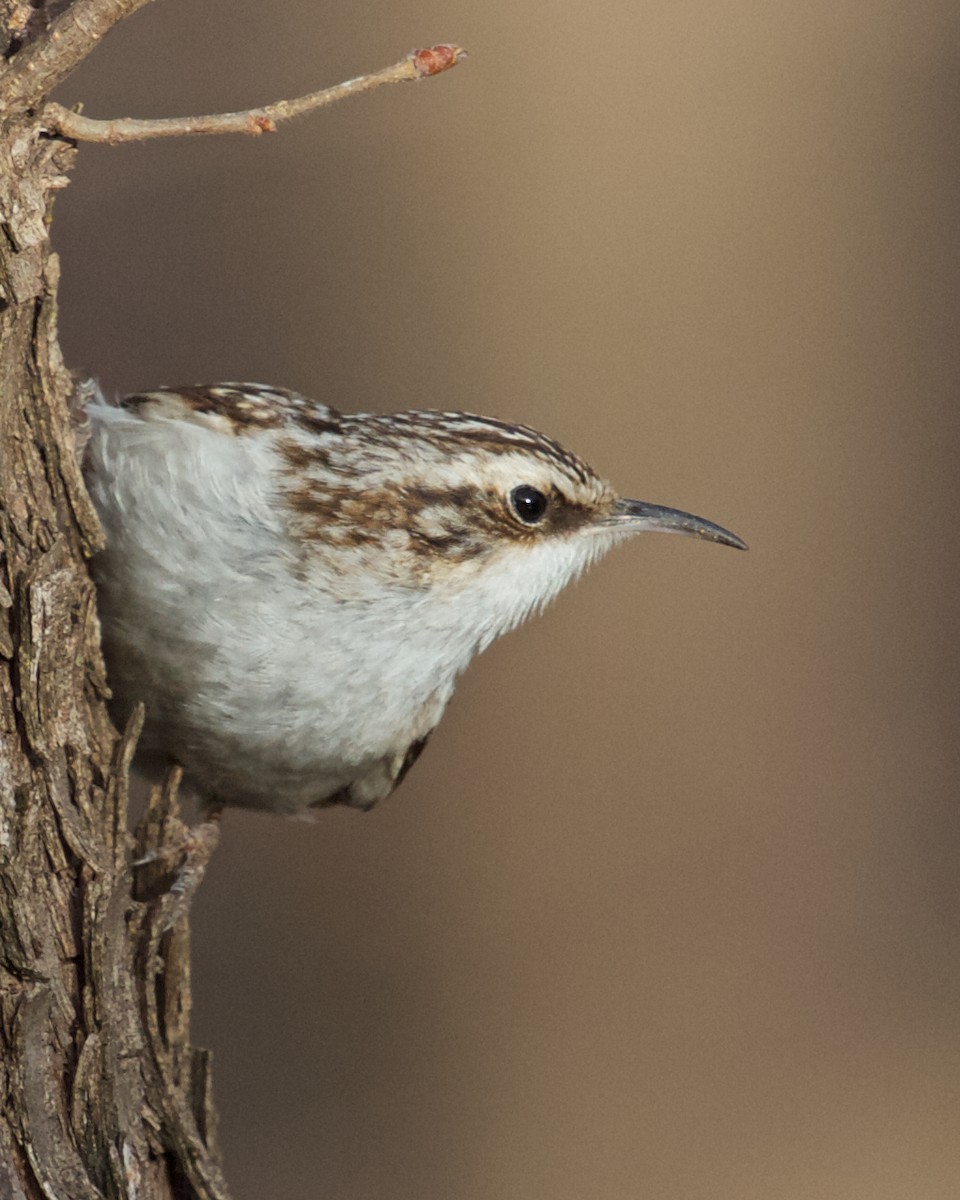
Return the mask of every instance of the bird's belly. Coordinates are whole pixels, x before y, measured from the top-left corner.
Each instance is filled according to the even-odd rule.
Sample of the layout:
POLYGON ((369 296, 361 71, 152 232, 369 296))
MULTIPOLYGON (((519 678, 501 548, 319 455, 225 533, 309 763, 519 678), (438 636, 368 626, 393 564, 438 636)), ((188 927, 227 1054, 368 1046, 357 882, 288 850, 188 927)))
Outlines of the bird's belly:
MULTIPOLYGON (((409 748, 436 726, 453 689, 453 680, 426 679, 388 654, 352 654, 345 661, 332 644, 315 639, 292 655, 275 641, 268 655, 234 643, 229 652, 193 655, 190 678, 182 678, 183 663, 191 657, 176 653, 178 679, 158 669, 155 655, 151 674, 135 671, 136 684, 116 686, 121 708, 143 699, 147 707, 144 746, 182 764, 197 790, 209 800, 291 814, 310 809, 341 793, 345 802, 365 807, 389 793, 409 748), (344 797, 352 786, 357 800, 344 797)), ((109 657, 118 664, 129 657, 119 645, 109 657)))
POLYGON ((371 604, 338 603, 317 587, 293 577, 285 560, 238 564, 212 552, 175 570, 169 567, 174 552, 146 555, 125 542, 121 532, 96 564, 109 681, 117 699, 115 711, 121 721, 138 700, 147 706, 143 746, 182 765, 207 800, 293 813, 325 799, 358 780, 369 780, 363 797, 386 795, 391 771, 399 769, 408 748, 437 724, 470 653, 470 646, 426 633, 415 593, 371 604))

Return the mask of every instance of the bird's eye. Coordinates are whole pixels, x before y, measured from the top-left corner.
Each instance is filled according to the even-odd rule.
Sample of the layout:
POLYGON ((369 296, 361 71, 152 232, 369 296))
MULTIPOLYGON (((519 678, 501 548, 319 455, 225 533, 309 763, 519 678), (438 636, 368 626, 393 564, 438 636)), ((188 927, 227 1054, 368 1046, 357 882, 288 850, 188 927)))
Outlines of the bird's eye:
POLYGON ((547 497, 537 489, 529 485, 522 485, 513 489, 510 495, 511 506, 518 517, 526 524, 532 525, 538 523, 545 513, 547 506, 547 497))

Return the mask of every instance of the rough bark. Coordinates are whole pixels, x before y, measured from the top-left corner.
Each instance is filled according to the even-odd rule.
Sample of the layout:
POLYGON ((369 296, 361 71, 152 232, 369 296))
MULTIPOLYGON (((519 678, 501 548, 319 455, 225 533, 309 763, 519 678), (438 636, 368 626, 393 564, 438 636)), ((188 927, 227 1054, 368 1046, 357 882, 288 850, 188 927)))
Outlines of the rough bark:
MULTIPOLYGON (((119 739, 108 718, 94 596, 85 561, 102 536, 79 473, 69 406, 72 383, 57 345, 57 259, 48 245, 52 202, 72 166, 75 150, 69 142, 43 136, 29 106, 43 99, 32 82, 19 83, 9 71, 30 53, 48 82, 59 76, 46 25, 63 7, 0 1, 8 66, 0 81, 6 107, 0 115, 0 1099, 0 1198, 226 1197, 215 1148, 208 1057, 189 1046, 189 934, 166 855, 139 871, 135 890, 126 829, 127 771, 136 738, 136 726, 119 739)), ((140 837, 140 851, 183 842, 173 782, 154 798, 140 837)))

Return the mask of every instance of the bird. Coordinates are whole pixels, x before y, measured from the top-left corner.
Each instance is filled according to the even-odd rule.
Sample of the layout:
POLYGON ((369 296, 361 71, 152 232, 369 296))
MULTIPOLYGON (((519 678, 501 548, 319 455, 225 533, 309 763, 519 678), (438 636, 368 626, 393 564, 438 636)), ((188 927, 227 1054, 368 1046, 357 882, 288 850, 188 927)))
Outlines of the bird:
POLYGON ((567 585, 616 544, 644 531, 682 534, 743 550, 746 543, 719 525, 679 510, 622 497, 583 460, 546 435, 521 424, 454 411, 346 413, 292 391, 248 382, 159 388, 109 402, 97 388, 86 399, 85 478, 105 533, 105 547, 92 561, 113 715, 121 723, 139 701, 145 706, 140 765, 178 764, 202 801, 309 817, 332 804, 367 810, 395 791, 421 753, 470 661, 494 640, 541 610, 567 585))

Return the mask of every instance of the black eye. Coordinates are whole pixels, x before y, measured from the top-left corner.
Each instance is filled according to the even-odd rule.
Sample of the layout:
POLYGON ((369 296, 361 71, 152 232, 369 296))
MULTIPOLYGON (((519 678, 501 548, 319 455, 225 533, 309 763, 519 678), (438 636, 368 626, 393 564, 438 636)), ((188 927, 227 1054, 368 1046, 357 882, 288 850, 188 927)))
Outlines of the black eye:
POLYGON ((536 524, 543 516, 547 507, 547 498, 542 492, 529 485, 522 485, 513 489, 510 495, 511 504, 517 516, 526 524, 536 524))

